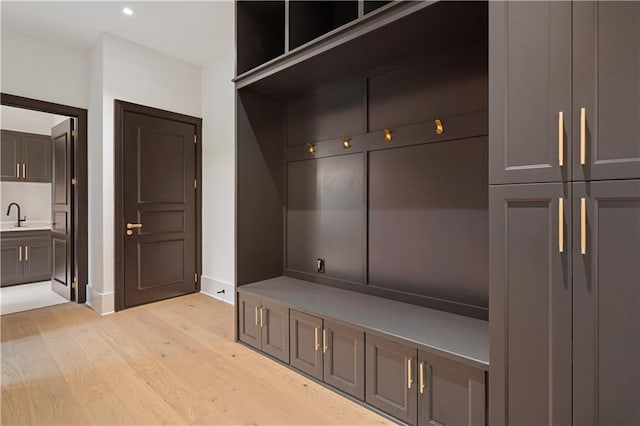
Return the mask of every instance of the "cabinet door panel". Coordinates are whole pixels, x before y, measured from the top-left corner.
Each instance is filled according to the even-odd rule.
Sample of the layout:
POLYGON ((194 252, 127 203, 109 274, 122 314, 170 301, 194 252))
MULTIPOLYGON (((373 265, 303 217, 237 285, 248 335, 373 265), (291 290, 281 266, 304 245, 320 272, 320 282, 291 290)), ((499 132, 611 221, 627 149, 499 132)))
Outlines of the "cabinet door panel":
POLYGON ((480 426, 485 425, 486 414, 485 375, 484 371, 478 370, 428 353, 420 352, 419 357, 418 381, 419 397, 419 425, 468 426, 480 426))
POLYGON ((277 305, 263 303, 262 312, 263 319, 262 334, 262 351, 284 362, 289 363, 289 310, 285 307, 277 305))
POLYGON ((321 336, 323 324, 322 319, 291 310, 290 317, 291 352, 290 357, 290 362, 292 366, 317 379, 322 380, 323 376, 323 359, 321 347, 321 336))
POLYGON ((22 247, 22 241, 14 239, 3 239, 1 241, 1 251, 0 268, 1 276, 0 285, 2 287, 14 284, 21 283, 23 279, 23 267, 24 263, 20 258, 20 250, 24 250, 22 247))
POLYGON ((571 332, 571 259, 569 242, 571 217, 570 184, 551 184, 495 186, 490 188, 490 340, 491 345, 490 404, 491 425, 571 424, 571 332), (559 198, 563 200, 563 213, 560 218, 559 198), (563 246, 560 253, 561 234, 563 246), (564 232, 558 232, 561 224, 564 232))
POLYGON ((415 425, 417 420, 417 399, 416 368, 417 350, 413 348, 367 333, 366 340, 366 402, 371 405, 407 423, 415 425))
POLYGON ((574 184, 574 262, 574 399, 574 425, 640 425, 640 180, 624 181, 604 181, 574 184), (585 233, 582 232, 582 198, 584 202, 585 233))
POLYGON ((571 48, 571 2, 489 2, 490 82, 489 108, 490 112, 490 183, 545 182, 564 181, 569 179, 568 155, 570 151, 571 119, 571 83, 572 79, 571 48), (558 116, 561 111, 564 115, 563 138, 564 166, 559 166, 559 131, 558 116))
POLYGON ((238 327, 239 325, 238 336, 239 340, 261 350, 262 345, 262 331, 260 325, 259 317, 260 299, 255 297, 240 293, 239 296, 239 307, 238 312, 239 318, 238 327))
POLYGON ((45 240, 35 240, 25 241, 25 261, 24 268, 25 282, 47 281, 51 279, 52 258, 51 247, 51 239, 45 240))
POLYGON ((50 137, 38 135, 24 134, 22 137, 22 163, 25 165, 24 170, 24 180, 32 182, 51 182, 51 175, 52 165, 51 154, 52 142, 50 137))
POLYGON ((329 384, 363 401, 365 392, 364 385, 365 375, 364 332, 339 324, 325 321, 323 340, 324 366, 324 381, 329 384))
POLYGON ((19 165, 21 161, 21 153, 20 136, 13 132, 3 130, 1 131, 0 154, 0 178, 4 181, 16 181, 20 180, 21 174, 20 166, 19 165))
POLYGON ((574 27, 574 77, 573 81, 574 99, 574 123, 573 180, 600 180, 607 179, 640 178, 640 2, 601 2, 583 1, 573 3, 574 27), (580 164, 580 139, 581 135, 580 116, 581 108, 585 108, 585 165, 580 164))

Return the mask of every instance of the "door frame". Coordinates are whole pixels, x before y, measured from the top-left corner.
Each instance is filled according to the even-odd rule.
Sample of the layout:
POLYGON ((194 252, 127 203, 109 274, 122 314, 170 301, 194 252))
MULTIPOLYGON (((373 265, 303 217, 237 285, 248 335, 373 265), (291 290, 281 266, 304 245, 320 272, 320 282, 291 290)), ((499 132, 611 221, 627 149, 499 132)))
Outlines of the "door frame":
POLYGON ((125 222, 122 214, 124 207, 124 118, 126 112, 130 112, 195 125, 197 141, 196 147, 195 170, 197 183, 196 190, 196 203, 195 207, 196 219, 196 263, 195 267, 197 278, 195 289, 198 293, 201 289, 202 267, 202 118, 195 117, 155 108, 115 99, 114 104, 114 143, 115 147, 114 168, 115 177, 114 198, 114 222, 115 290, 115 311, 125 310, 124 295, 125 284, 124 253, 125 235, 124 237, 125 222))
POLYGON ((86 289, 88 282, 88 180, 87 157, 87 132, 88 114, 87 109, 79 108, 25 97, 4 93, 0 93, 0 105, 66 116, 76 119, 77 123, 77 134, 74 140, 74 145, 71 153, 74 169, 72 175, 76 180, 75 190, 71 191, 73 201, 73 218, 72 239, 74 243, 72 258, 75 274, 71 281, 76 283, 76 288, 71 290, 71 300, 80 303, 86 303, 86 289))

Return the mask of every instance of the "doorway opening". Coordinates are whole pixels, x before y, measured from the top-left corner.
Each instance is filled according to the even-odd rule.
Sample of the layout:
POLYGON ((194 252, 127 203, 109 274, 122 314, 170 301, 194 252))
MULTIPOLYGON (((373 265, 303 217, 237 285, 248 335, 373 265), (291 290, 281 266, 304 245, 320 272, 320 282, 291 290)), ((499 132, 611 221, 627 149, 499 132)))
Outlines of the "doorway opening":
POLYGON ((1 294, 2 303, 0 310, 5 314, 71 301, 83 304, 86 300, 86 287, 88 279, 87 188, 87 110, 3 93, 0 97, 2 108, 2 155, 0 179, 3 215, 0 222, 2 255, 1 294))
POLYGON ((118 310, 200 291, 201 261, 201 145, 202 119, 149 107, 115 100, 115 309, 118 310))

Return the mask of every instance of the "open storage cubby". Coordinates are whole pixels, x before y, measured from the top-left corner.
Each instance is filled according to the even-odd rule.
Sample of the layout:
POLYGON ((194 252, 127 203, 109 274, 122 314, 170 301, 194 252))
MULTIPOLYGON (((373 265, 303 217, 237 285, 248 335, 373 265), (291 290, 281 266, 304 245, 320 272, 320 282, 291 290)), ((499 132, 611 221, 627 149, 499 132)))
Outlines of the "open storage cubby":
POLYGON ((308 42, 345 24, 358 18, 358 1, 354 0, 333 0, 325 1, 313 0, 309 1, 305 0, 291 0, 288 2, 289 8, 289 49, 292 50, 308 42))
POLYGON ((384 1, 380 0, 363 0, 364 6, 364 13, 365 15, 370 13, 392 2, 391 0, 384 1))
POLYGON ((285 1, 236 1, 236 20, 237 28, 236 32, 237 54, 237 73, 241 74, 285 53, 285 1))
MULTIPOLYGON (((398 2, 331 35, 330 46, 321 38, 237 79, 237 200, 236 279, 239 298, 260 300, 238 314, 238 339, 298 369, 301 364, 314 366, 302 372, 336 388, 323 372, 323 358, 308 345, 314 340, 313 329, 338 330, 352 342, 349 359, 356 355, 365 365, 350 365, 351 383, 344 391, 402 421, 416 424, 420 396, 411 394, 415 401, 398 411, 383 403, 397 392, 408 392, 403 378, 394 377, 379 393, 382 399, 364 393, 359 371, 363 367, 369 380, 374 373, 365 354, 400 346, 389 353, 394 360, 388 371, 403 369, 407 363, 444 356, 441 375, 458 370, 457 363, 466 363, 462 348, 469 339, 487 349, 488 280, 488 26, 486 2, 398 2), (272 304, 288 307, 292 327, 278 334, 280 353, 289 332, 291 349, 301 346, 306 359, 271 354, 254 341, 269 325, 262 316, 272 304), (444 329, 449 324, 466 324, 445 333, 446 349, 435 349, 439 334, 422 334, 416 347, 411 330, 444 329), (373 325, 385 322, 386 302, 393 307, 400 329, 393 330, 373 325), (323 305, 343 306, 346 299, 358 301, 358 315, 344 315, 323 305), (362 350, 362 333, 376 335, 367 351, 362 350), (301 305, 292 298, 309 302, 301 305)), ((459 388, 453 376, 444 379, 445 388, 454 390, 469 417, 484 419, 484 373, 488 368, 488 357, 470 366, 469 381, 459 388)), ((316 29, 297 40, 291 25, 314 7, 332 7, 329 2, 289 2, 290 48, 317 38, 316 29)), ((432 418, 444 424, 455 422, 448 413, 432 418)), ((357 14, 357 3, 342 5, 357 14)), ((432 399, 446 397, 448 391, 432 399)), ((453 410, 458 417, 465 411, 453 410)))

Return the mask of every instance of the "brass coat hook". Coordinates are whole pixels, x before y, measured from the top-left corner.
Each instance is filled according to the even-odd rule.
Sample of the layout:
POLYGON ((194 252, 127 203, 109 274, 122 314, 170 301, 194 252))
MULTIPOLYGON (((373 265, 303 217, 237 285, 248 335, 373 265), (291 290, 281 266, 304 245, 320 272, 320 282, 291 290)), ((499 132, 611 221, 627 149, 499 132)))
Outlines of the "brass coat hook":
POLYGON ((441 135, 444 131, 444 129, 442 121, 440 119, 436 118, 435 121, 436 129, 435 131, 437 135, 441 135))
POLYGON ((390 130, 386 128, 382 131, 384 131, 385 138, 385 142, 390 143, 392 139, 392 134, 390 130))
POLYGON ((306 146, 307 146, 307 150, 309 154, 314 154, 315 152, 315 145, 310 143, 307 143, 306 146))
POLYGON ((351 143, 350 145, 351 138, 343 137, 342 138, 342 144, 344 149, 348 149, 351 147, 351 143))

